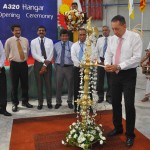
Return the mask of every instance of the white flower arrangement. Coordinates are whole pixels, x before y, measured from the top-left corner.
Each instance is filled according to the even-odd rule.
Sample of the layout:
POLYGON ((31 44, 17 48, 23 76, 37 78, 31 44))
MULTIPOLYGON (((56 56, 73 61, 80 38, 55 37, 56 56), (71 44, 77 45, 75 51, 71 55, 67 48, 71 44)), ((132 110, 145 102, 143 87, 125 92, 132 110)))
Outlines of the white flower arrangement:
POLYGON ((93 122, 95 121, 90 118, 88 118, 88 120, 86 124, 86 128, 83 128, 82 123, 78 121, 77 122, 73 122, 71 126, 70 124, 70 131, 67 133, 65 141, 62 141, 62 144, 65 145, 70 145, 79 147, 85 150, 88 150, 92 145, 93 144, 97 142, 99 142, 100 145, 104 144, 106 142, 106 138, 103 136, 102 125, 98 125, 93 122))
POLYGON ((75 10, 71 10, 64 13, 65 21, 69 30, 74 30, 74 31, 79 29, 83 24, 84 18, 84 13, 74 9, 75 10))

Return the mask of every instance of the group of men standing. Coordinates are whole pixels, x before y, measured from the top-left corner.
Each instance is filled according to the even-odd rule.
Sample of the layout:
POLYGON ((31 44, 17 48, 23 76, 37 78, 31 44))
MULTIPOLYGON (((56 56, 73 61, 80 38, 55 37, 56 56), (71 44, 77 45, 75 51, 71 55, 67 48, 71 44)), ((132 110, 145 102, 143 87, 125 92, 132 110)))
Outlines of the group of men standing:
MULTIPOLYGON (((72 103, 74 91, 72 90, 79 91, 74 88, 74 84, 73 61, 71 57, 71 53, 72 43, 69 39, 69 35, 68 31, 64 29, 60 31, 60 38, 61 40, 54 45, 51 39, 45 37, 46 33, 46 28, 43 26, 39 26, 37 30, 38 37, 31 41, 31 50, 32 56, 35 60, 34 65, 34 72, 37 85, 38 103, 37 109, 43 109, 43 80, 46 88, 46 94, 47 106, 50 110, 53 107, 52 104, 52 60, 54 55, 55 76, 56 84, 56 102, 55 109, 57 109, 61 106, 62 100, 61 101, 62 89, 64 78, 67 82, 68 92, 68 107, 73 110, 73 105, 72 103)), ((7 56, 10 62, 10 73, 12 85, 11 98, 13 104, 12 109, 13 112, 17 112, 19 103, 18 94, 18 86, 20 81, 22 92, 22 97, 21 95, 22 102, 22 106, 29 108, 34 107, 29 102, 28 89, 29 85, 28 84, 28 67, 27 62, 29 50, 29 43, 27 39, 21 36, 21 29, 20 25, 14 25, 10 28, 14 36, 6 40, 4 49, 1 42, 0 56, 1 64, 0 82, 2 82, 0 87, 2 91, 0 95, 0 113, 6 116, 12 115, 6 111, 7 100, 7 96, 6 77, 4 65, 7 56)), ((86 30, 81 28, 81 31, 84 31, 84 39, 81 41, 85 42, 86 38, 86 30)), ((78 59, 79 56, 75 54, 74 58, 75 56, 78 59)), ((82 57, 84 52, 82 48, 82 57)), ((78 40, 82 39, 82 37, 78 40)))
MULTIPOLYGON (((127 136, 126 145, 130 147, 133 145, 135 136, 134 132, 135 122, 135 108, 134 104, 136 80, 136 67, 138 66, 141 59, 142 51, 142 42, 140 36, 136 33, 127 30, 125 20, 123 16, 117 15, 111 21, 111 25, 114 33, 113 37, 109 37, 109 28, 106 26, 103 27, 103 31, 104 37, 98 39, 96 47, 93 51, 100 63, 105 64, 105 68, 98 68, 98 90, 99 102, 104 101, 104 75, 106 72, 109 85, 105 100, 112 104, 113 110, 113 119, 114 129, 107 135, 111 137, 123 133, 122 118, 122 93, 124 93, 126 116, 126 138, 127 136), (110 73, 111 75, 111 81, 110 78, 110 73)), ((31 41, 31 49, 32 55, 35 60, 34 69, 38 90, 38 109, 42 109, 43 105, 43 78, 46 86, 46 96, 48 108, 52 109, 52 93, 51 84, 52 66, 51 62, 54 54, 54 59, 56 82, 56 101, 55 110, 60 107, 62 102, 61 97, 62 87, 64 79, 66 79, 68 87, 68 106, 71 110, 73 107, 72 101, 74 93, 74 101, 78 98, 79 85, 80 81, 79 74, 80 68, 80 64, 86 49, 85 39, 86 41, 86 30, 83 28, 79 29, 79 40, 74 43, 70 42, 67 29, 60 32, 60 41, 53 46, 52 40, 45 37, 46 33, 46 27, 40 26, 37 31, 38 37, 31 41)), ((20 78, 22 91, 22 105, 29 108, 34 107, 28 103, 29 98, 28 95, 28 67, 26 61, 28 56, 29 44, 26 38, 21 37, 21 30, 20 26, 16 25, 12 27, 12 32, 14 36, 8 39, 5 44, 6 57, 8 57, 10 61, 10 69, 12 84, 12 94, 11 96, 13 104, 12 111, 17 111, 19 102, 17 95, 18 84, 20 78)), ((2 46, 0 46, 0 84, 0 91, 3 91, 3 94, 0 94, 1 112, 5 115, 11 115, 6 110, 6 77, 4 68, 5 54, 2 46)), ((75 111, 77 106, 75 103, 75 111)))
MULTIPOLYGON (((43 109, 43 79, 45 84, 46 90, 46 94, 47 106, 50 110, 53 107, 52 104, 52 60, 54 55, 54 60, 56 88, 56 102, 55 109, 58 109, 61 105, 62 101, 61 99, 63 83, 65 78, 67 84, 68 90, 68 107, 73 110, 73 94, 74 96, 74 100, 78 99, 79 92, 80 74, 80 63, 86 49, 85 40, 86 42, 86 29, 82 28, 78 30, 79 39, 76 43, 72 43, 69 39, 69 32, 64 29, 60 31, 60 41, 53 46, 52 40, 46 37, 45 38, 46 32, 46 28, 43 26, 38 26, 37 33, 38 37, 31 41, 31 49, 32 57, 35 59, 34 68, 35 77, 37 85, 38 103, 37 109, 43 109)), ((18 85, 20 80, 22 92, 22 106, 29 108, 33 107, 29 102, 28 89, 29 85, 28 84, 28 67, 27 62, 29 50, 29 43, 27 39, 21 36, 21 29, 20 25, 14 25, 10 28, 14 36, 7 39, 5 45, 4 50, 5 48, 5 54, 2 45, 1 50, 3 54, 3 57, 1 53, 1 59, 3 59, 2 70, 3 72, 4 68, 5 56, 9 59, 10 63, 10 72, 12 85, 11 98, 13 104, 12 109, 13 112, 17 112, 19 103, 18 96, 18 85)), ((4 100, 6 104, 7 95, 6 88, 3 94, 5 96, 4 100)), ((104 96, 104 91, 102 85, 100 89, 100 94, 104 96)), ((101 52, 100 44, 98 39, 97 50, 101 52)), ((5 107, 4 115, 12 115, 7 112, 5 107)), ((75 107, 75 111, 77 110, 77 106, 75 101, 74 105, 75 107)), ((98 80, 98 82, 104 84, 104 81, 102 82, 98 80)), ((110 34, 108 32, 106 35, 107 36, 110 34)), ((106 27, 108 30, 110 28, 106 27)), ((105 31, 104 34, 105 37, 105 31)))

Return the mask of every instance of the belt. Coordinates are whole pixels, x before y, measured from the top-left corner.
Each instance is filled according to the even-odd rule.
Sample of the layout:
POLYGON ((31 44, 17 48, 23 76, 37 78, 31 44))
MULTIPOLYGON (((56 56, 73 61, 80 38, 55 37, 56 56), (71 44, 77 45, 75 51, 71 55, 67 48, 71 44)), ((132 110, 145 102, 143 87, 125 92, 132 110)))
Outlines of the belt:
MULTIPOLYGON (((72 65, 65 64, 61 67, 70 67, 74 65, 72 65)), ((60 64, 56 64, 59 65, 60 67, 60 64)))
POLYGON ((14 61, 10 61, 10 63, 15 63, 19 64, 26 63, 28 61, 18 62, 14 61))

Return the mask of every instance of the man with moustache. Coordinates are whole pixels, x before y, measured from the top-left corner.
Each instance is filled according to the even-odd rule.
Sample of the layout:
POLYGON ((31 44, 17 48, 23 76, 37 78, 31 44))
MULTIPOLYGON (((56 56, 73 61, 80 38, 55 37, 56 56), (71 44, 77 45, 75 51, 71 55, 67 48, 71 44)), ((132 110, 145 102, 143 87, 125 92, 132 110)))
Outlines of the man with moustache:
POLYGON ((47 107, 50 109, 52 109, 52 80, 51 82, 52 76, 52 63, 51 63, 53 56, 53 44, 52 40, 46 37, 45 38, 46 32, 46 28, 43 26, 39 26, 37 30, 38 37, 32 40, 31 43, 31 49, 32 55, 35 60, 34 67, 34 71, 37 84, 38 100, 38 104, 37 109, 41 110, 43 107, 43 79, 45 84, 46 89, 46 93, 47 107))
POLYGON ((125 108, 126 116, 126 144, 129 148, 130 147, 134 144, 135 135, 134 131, 135 125, 135 108, 134 104, 135 98, 135 91, 137 72, 136 74, 136 69, 138 66, 141 59, 142 51, 142 42, 139 34, 136 33, 132 31, 127 30, 126 27, 126 22, 124 17, 119 15, 116 16, 111 19, 111 23, 112 29, 115 35, 111 37, 105 56, 105 69, 107 72, 111 72, 112 82, 112 100, 113 114, 113 118, 114 130, 111 131, 107 136, 112 137, 123 133, 122 116, 122 92, 124 95, 125 108))
POLYGON ((67 83, 68 93, 68 101, 67 99, 68 107, 71 109, 73 109, 72 98, 73 100, 73 63, 71 59, 71 50, 72 42, 69 41, 69 34, 67 30, 63 29, 60 32, 60 37, 61 41, 57 42, 54 46, 54 60, 55 66, 56 84, 56 102, 55 109, 58 109, 61 105, 62 101, 61 98, 62 88, 64 80, 65 79, 67 83))
POLYGON ((19 80, 20 80, 22 92, 22 106, 24 106, 28 108, 32 108, 33 107, 32 105, 28 103, 29 98, 28 95, 28 67, 27 63, 29 47, 29 44, 27 39, 21 36, 21 26, 19 25, 13 25, 11 28, 12 32, 14 36, 6 40, 5 47, 6 57, 9 59, 10 63, 10 71, 12 86, 11 99, 13 104, 12 109, 13 112, 16 112, 18 109, 19 100, 18 99, 18 88, 19 80))

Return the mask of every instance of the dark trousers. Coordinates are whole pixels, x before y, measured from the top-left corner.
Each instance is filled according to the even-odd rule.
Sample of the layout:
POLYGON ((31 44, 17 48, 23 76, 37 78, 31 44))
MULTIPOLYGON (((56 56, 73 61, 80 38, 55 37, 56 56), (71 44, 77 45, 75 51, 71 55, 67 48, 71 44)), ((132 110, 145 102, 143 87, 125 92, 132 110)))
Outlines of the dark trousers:
POLYGON ((79 93, 80 81, 81 81, 80 76, 80 68, 78 67, 74 67, 74 71, 73 69, 74 73, 74 102, 75 110, 77 108, 77 104, 76 101, 79 97, 79 93))
MULTIPOLYGON (((80 68, 78 67, 74 67, 74 105, 76 110, 77 106, 76 100, 79 99, 79 95, 80 85, 81 78, 80 77, 80 68)), ((92 89, 90 86, 90 89, 91 93, 89 94, 91 101, 93 99, 92 96, 92 89)), ((84 77, 84 74, 83 75, 84 77)), ((84 82, 83 83, 84 85, 84 82)))
POLYGON ((36 61, 35 60, 34 66, 35 80, 36 78, 38 96, 38 101, 39 105, 43 105, 43 80, 44 80, 46 92, 46 96, 47 104, 51 104, 52 94, 52 80, 51 82, 52 76, 52 64, 50 63, 47 67, 47 72, 42 75, 39 74, 40 71, 43 65, 43 63, 36 61))
POLYGON ((4 110, 5 111, 6 110, 7 100, 7 87, 6 78, 5 69, 4 66, 1 70, 0 75, 0 110, 4 110))
POLYGON ((113 122, 116 130, 122 130, 122 103, 121 105, 122 98, 122 91, 124 95, 125 106, 126 118, 126 136, 129 137, 135 137, 134 131, 135 123, 135 108, 134 104, 135 98, 135 90, 137 73, 135 67, 134 69, 124 70, 120 71, 118 74, 114 73, 112 75, 112 97, 113 115, 113 122))
POLYGON ((17 62, 11 61, 10 64, 10 72, 11 76, 12 88, 11 97, 13 104, 18 105, 19 103, 18 96, 18 92, 19 78, 20 80, 22 92, 22 101, 24 102, 28 102, 28 66, 26 61, 24 62, 17 62))
POLYGON ((74 83, 73 78, 73 65, 68 66, 66 65, 63 67, 61 67, 61 66, 57 64, 55 65, 56 69, 55 67, 56 81, 56 102, 57 104, 61 104, 62 102, 61 98, 63 85, 64 80, 66 80, 67 84, 68 92, 68 101, 67 99, 68 104, 71 103, 72 103, 73 95, 73 81, 74 83))
POLYGON ((98 74, 97 79, 97 90, 99 99, 103 100, 104 98, 104 84, 105 74, 107 78, 107 86, 108 86, 106 94, 106 99, 110 99, 111 97, 111 73, 106 72, 104 69, 105 68, 99 67, 97 69, 97 76, 98 74))

